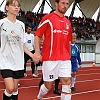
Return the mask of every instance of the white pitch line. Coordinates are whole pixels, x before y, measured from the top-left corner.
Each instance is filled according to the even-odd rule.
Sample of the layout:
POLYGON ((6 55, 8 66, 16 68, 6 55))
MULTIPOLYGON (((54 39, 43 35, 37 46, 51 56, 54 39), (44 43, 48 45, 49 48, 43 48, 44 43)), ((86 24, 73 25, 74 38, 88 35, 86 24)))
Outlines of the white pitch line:
MULTIPOLYGON (((92 93, 96 92, 100 92, 100 89, 96 90, 94 90, 81 92, 72 94, 72 96, 84 94, 92 93)), ((19 89, 23 89, 32 88, 37 88, 39 86, 29 86, 27 87, 19 87, 19 89)), ((47 99, 60 98, 60 96, 51 96, 53 97, 43 98, 43 99, 47 100, 47 99)), ((0 89, 0 91, 4 91, 6 89, 0 89)))
MULTIPOLYGON (((96 68, 92 69, 86 69, 88 70, 84 69, 86 70, 82 69, 84 70, 80 69, 77 71, 87 71, 96 70, 100 70, 100 68, 96 68)), ((40 76, 42 73, 39 73, 40 76)), ((28 74, 26 75, 30 75, 32 74, 28 74)))
MULTIPOLYGON (((18 87, 19 91, 20 89, 24 89, 35 88, 40 88, 37 86, 29 86, 25 87, 18 87)), ((6 89, 0 89, 0 91, 4 90, 6 89)))
MULTIPOLYGON (((75 76, 80 76, 87 75, 85 76, 95 74, 100 74, 100 73, 91 73, 87 74, 78 74, 75 76)), ((27 74, 28 76, 32 74, 27 74)), ((38 78, 33 78, 36 79, 38 78)), ((24 79, 19 79, 22 80, 24 79)), ((41 72, 41 74, 42 74, 42 73, 41 72)), ((41 79, 41 78, 40 77, 40 79, 41 79)))
POLYGON ((36 80, 36 79, 40 80, 42 78, 32 78, 28 79, 19 79, 22 81, 32 80, 36 80))
MULTIPOLYGON (((28 76, 32 76, 32 74, 27 74, 28 76)), ((39 73, 40 76, 42 73, 39 73)))
MULTIPOLYGON (((87 82, 100 81, 100 79, 94 79, 92 80, 88 80, 80 81, 76 81, 76 83, 82 83, 87 82)), ((32 86, 20 87, 17 89, 21 89, 30 88, 38 88, 38 84, 37 86, 32 86)), ((0 91, 3 90, 5 89, 0 89, 0 91)))
POLYGON ((100 92, 100 89, 96 90, 93 90, 84 92, 76 93, 72 94, 72 96, 77 95, 85 94, 89 93, 100 92))
MULTIPOLYGON (((90 82, 100 80, 99 78, 97 79, 93 78, 95 79, 88 80, 76 81, 76 83, 79 82, 89 82, 92 81, 90 82)), ((42 78, 32 78, 28 79, 20 79, 20 81, 25 81, 36 80, 36 79, 40 80, 42 78)), ((92 74, 81 74, 80 77, 81 75, 85 76, 86 75, 86 76, 89 75, 96 74, 94 73, 90 73, 92 74)), ((0 81, 2 83, 5 81, 0 81)), ((97 74, 100 74, 100 73, 96 73, 97 74)), ((79 76, 79 75, 78 74, 78 76, 79 76)))
POLYGON ((78 74, 75 76, 85 76, 90 75, 94 75, 97 74, 95 75, 99 74, 100 74, 100 73, 90 73, 88 74, 78 74))
MULTIPOLYGON (((93 90, 84 92, 76 93, 72 94, 72 96, 85 94, 97 92, 100 92, 100 89, 96 90, 93 90)), ((60 96, 51 96, 53 97, 43 98, 45 100, 57 98, 60 98, 60 96)))
POLYGON ((76 81, 76 83, 81 83, 88 82, 99 81, 100 81, 100 79, 94 79, 90 80, 86 80, 80 81, 76 81))
MULTIPOLYGON (((36 79, 40 80, 42 78, 31 78, 27 79, 20 79, 20 81, 24 81, 35 80, 33 79, 37 80, 36 79)), ((5 82, 3 80, 1 81, 0 82, 5 82)))
POLYGON ((98 69, 93 68, 95 69, 90 69, 86 68, 88 69, 83 70, 85 69, 82 70, 82 69, 77 70, 80 72, 81 71, 91 71, 96 70, 100 70, 100 68, 98 69))
MULTIPOLYGON (((91 73, 89 74, 79 74, 75 76, 84 76, 91 75, 95 75, 96 74, 96 75, 100 74, 100 73, 91 73)), ((20 81, 25 81, 36 80, 36 79, 39 80, 42 78, 31 78, 29 79, 20 79, 20 81)), ((89 81, 100 80, 100 79, 92 79, 90 80, 78 81, 76 82, 85 82, 89 81)), ((1 83, 5 81, 2 81, 4 80, 0 81, 1 83)))

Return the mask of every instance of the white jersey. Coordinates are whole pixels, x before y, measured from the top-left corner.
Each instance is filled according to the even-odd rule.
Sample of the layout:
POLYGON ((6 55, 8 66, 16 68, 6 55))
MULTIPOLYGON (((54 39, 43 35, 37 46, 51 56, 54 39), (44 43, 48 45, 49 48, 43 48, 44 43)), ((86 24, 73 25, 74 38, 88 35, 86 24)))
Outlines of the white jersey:
POLYGON ((15 23, 13 23, 6 18, 3 19, 1 19, 0 22, 0 69, 9 69, 15 71, 19 70, 23 70, 24 68, 24 53, 23 46, 22 46, 25 41, 24 34, 25 36, 25 27, 24 23, 18 20, 17 19, 15 23))
POLYGON ((31 51, 34 50, 34 35, 30 33, 30 34, 25 33, 25 36, 26 40, 25 45, 28 49, 29 50, 31 51))

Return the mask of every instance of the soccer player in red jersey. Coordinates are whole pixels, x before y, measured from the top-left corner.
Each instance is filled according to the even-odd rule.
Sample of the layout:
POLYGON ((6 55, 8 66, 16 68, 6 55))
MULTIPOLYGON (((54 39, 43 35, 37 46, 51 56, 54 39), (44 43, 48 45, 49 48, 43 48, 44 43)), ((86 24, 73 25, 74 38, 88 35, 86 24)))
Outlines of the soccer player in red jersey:
POLYGON ((44 42, 42 52, 42 58, 43 64, 42 68, 44 84, 40 87, 40 90, 38 96, 37 95, 38 100, 42 100, 44 95, 48 93, 48 92, 51 88, 53 84, 53 81, 59 77, 62 84, 62 87, 61 100, 71 100, 71 92, 70 88, 71 80, 71 69, 70 52, 70 47, 72 36, 72 29, 70 21, 65 17, 64 16, 64 15, 68 8, 69 2, 69 0, 55 0, 56 10, 53 12, 49 14, 44 16, 39 26, 36 31, 35 35, 35 52, 34 56, 38 58, 39 59, 41 58, 40 49, 40 39, 43 35, 44 37, 44 42))

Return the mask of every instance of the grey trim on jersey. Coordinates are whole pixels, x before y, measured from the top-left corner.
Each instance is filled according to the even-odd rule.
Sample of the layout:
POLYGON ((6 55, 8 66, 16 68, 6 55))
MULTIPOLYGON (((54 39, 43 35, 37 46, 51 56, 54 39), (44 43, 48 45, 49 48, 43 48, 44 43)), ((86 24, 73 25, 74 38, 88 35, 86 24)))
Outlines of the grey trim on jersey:
POLYGON ((21 26, 24 33, 24 29, 22 25, 21 26))
POLYGON ((1 28, 3 24, 3 22, 0 27, 0 49, 1 47, 1 28))
POLYGON ((0 49, 1 47, 1 26, 0 28, 0 49))

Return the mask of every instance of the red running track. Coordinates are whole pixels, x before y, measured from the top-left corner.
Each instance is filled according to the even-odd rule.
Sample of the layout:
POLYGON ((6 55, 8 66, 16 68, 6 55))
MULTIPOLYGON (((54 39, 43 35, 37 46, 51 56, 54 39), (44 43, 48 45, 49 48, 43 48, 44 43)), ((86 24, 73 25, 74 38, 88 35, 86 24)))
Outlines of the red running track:
MULTIPOLYGON (((100 100, 100 67, 94 67, 96 68, 90 67, 92 68, 88 67, 90 68, 83 68, 79 69, 78 73, 77 74, 77 79, 75 87, 77 88, 78 92, 79 93, 73 93, 72 96, 72 100, 100 100)), ((40 80, 42 75, 41 76, 41 71, 39 71, 39 77, 37 78, 33 78, 31 75, 31 71, 29 71, 27 72, 28 76, 27 77, 20 79, 20 82, 21 86, 19 88, 19 99, 17 100, 34 100, 37 98, 38 90, 39 92, 38 84, 40 80)), ((53 94, 53 87, 52 89, 44 98, 44 100, 60 100, 60 96, 58 95, 53 94)), ((2 95, 5 88, 5 86, 2 78, 1 77, 0 75, 0 100, 2 100, 2 95)), ((61 84, 59 84, 59 88, 61 91, 61 84)))

